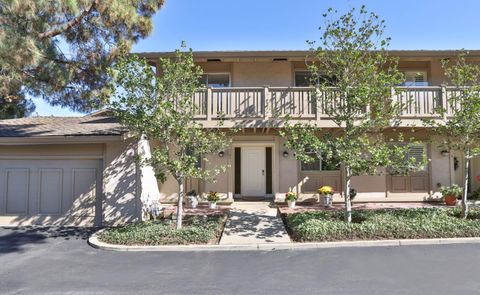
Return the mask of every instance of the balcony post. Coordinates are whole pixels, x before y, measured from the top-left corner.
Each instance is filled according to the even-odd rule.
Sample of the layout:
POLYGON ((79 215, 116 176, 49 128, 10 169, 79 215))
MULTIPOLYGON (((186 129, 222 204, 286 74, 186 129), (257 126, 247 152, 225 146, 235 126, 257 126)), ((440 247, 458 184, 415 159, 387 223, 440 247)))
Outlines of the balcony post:
POLYGON ((264 119, 267 120, 271 118, 272 117, 271 100, 269 88, 269 85, 264 85, 263 87, 262 100, 263 98, 264 108, 264 119))
POLYGON ((322 108, 324 104, 323 101, 324 100, 320 98, 321 92, 319 88, 317 87, 315 87, 314 92, 314 101, 311 102, 316 104, 316 119, 317 127, 321 126, 320 125, 320 122, 322 118, 322 113, 323 109, 322 108))
POLYGON ((447 119, 447 115, 449 111, 449 108, 447 98, 447 90, 445 85, 441 85, 441 96, 442 108, 444 111, 442 117, 442 118, 445 122, 447 119))
POLYGON ((403 106, 404 108, 403 103, 400 103, 399 100, 398 95, 396 95, 396 90, 394 86, 390 87, 390 107, 394 106, 398 106, 399 103, 401 108, 400 111, 400 116, 403 115, 404 111, 403 106))
POLYGON ((212 107, 211 102, 213 99, 212 95, 212 91, 211 87, 207 87, 206 92, 206 119, 207 121, 211 121, 212 119, 212 107))

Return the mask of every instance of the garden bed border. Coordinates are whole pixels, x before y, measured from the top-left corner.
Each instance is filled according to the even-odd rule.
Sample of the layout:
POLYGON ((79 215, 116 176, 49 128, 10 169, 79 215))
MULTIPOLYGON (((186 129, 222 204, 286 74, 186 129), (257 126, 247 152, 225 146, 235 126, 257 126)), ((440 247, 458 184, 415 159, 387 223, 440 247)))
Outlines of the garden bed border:
POLYGON ((436 245, 459 244, 471 243, 480 244, 480 237, 456 238, 426 239, 407 239, 385 240, 340 241, 336 242, 308 242, 302 243, 298 242, 290 243, 273 243, 251 244, 225 245, 171 245, 149 246, 131 246, 111 244, 100 241, 97 236, 105 229, 101 229, 92 235, 88 240, 88 244, 94 248, 98 249, 116 251, 160 251, 167 252, 190 251, 252 251, 256 250, 263 251, 286 250, 299 250, 316 249, 337 248, 360 247, 390 247, 424 245, 436 245))

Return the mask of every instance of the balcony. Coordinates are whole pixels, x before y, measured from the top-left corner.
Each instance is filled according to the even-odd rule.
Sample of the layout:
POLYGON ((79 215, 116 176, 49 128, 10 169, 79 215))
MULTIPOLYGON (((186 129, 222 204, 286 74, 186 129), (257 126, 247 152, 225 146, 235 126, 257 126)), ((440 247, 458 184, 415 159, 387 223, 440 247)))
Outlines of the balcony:
MULTIPOLYGON (((206 127, 241 127, 245 128, 282 127, 285 123, 285 119, 288 115, 292 122, 309 122, 314 123, 319 127, 338 127, 325 112, 327 106, 320 100, 316 102, 313 93, 314 89, 306 87, 230 87, 226 88, 209 88, 199 91, 194 95, 193 99, 197 107, 196 119, 206 127)), ((448 97, 458 92, 459 88, 439 86, 427 86, 423 87, 398 87, 392 90, 392 99, 402 105, 401 120, 401 126, 422 126, 422 119, 444 120, 452 114, 453 110, 449 109, 447 105, 448 97), (435 110, 441 106, 447 106, 447 114, 442 114, 435 110)), ((323 91, 319 96, 335 95, 338 90, 332 88, 323 91)))

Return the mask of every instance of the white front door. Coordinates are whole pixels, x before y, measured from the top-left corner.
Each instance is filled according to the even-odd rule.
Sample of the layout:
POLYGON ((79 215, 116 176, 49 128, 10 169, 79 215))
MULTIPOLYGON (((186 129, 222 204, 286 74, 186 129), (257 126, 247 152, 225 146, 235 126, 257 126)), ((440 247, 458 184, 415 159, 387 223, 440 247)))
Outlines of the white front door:
POLYGON ((265 147, 241 147, 241 194, 244 196, 265 196, 266 192, 266 170, 265 147))

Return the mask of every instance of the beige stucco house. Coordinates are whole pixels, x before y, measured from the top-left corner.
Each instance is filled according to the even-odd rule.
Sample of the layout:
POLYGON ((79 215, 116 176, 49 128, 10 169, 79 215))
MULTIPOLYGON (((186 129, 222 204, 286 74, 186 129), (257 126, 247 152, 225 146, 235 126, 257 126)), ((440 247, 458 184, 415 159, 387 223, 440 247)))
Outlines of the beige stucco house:
MULTIPOLYGON (((74 224, 83 225, 119 223, 140 220, 143 197, 158 198, 164 203, 176 201, 177 187, 172 179, 156 184, 152 174, 135 164, 134 157, 144 145, 131 141, 119 125, 102 112, 81 118, 35 117, 0 121, 0 224, 74 224)), ((296 160, 293 152, 286 149, 279 132, 284 123, 282 116, 289 115, 293 120, 314 122, 318 126, 334 132, 336 127, 320 108, 315 108, 305 81, 309 74, 305 65, 306 51, 232 51, 228 52, 194 52, 195 61, 204 71, 203 81, 208 87, 196 94, 194 98, 199 107, 197 119, 206 128, 218 127, 219 113, 226 119, 221 128, 240 128, 230 147, 217 155, 210 155, 202 165, 229 164, 230 168, 213 183, 202 182, 194 179, 187 180, 187 188, 203 193, 211 190, 221 192, 225 201, 230 202, 236 199, 274 198, 280 202, 285 192, 293 190, 305 197, 312 196, 320 185, 330 185, 340 192, 342 188, 341 171, 333 165, 319 161, 306 165, 296 160)), ((400 93, 392 92, 393 99, 406 103, 401 125, 391 131, 393 135, 400 130, 409 137, 414 137, 424 142, 412 150, 413 157, 424 151, 431 160, 424 170, 407 176, 389 175, 354 177, 353 186, 358 192, 356 202, 424 201, 438 198, 438 186, 462 182, 463 174, 463 160, 460 155, 442 149, 429 140, 428 130, 422 126, 421 119, 426 117, 444 121, 449 114, 440 115, 435 113, 435 105, 445 105, 446 99, 453 89, 445 84, 446 80, 441 65, 441 59, 456 57, 457 51, 391 51, 390 54, 400 58, 399 67, 407 79, 400 93)), ((139 53, 153 64, 161 57, 170 57, 173 53, 139 53)), ((478 187, 479 162, 475 160, 472 166, 472 190, 478 187)), ((480 51, 471 51, 469 57, 473 63, 480 61, 480 51)))

